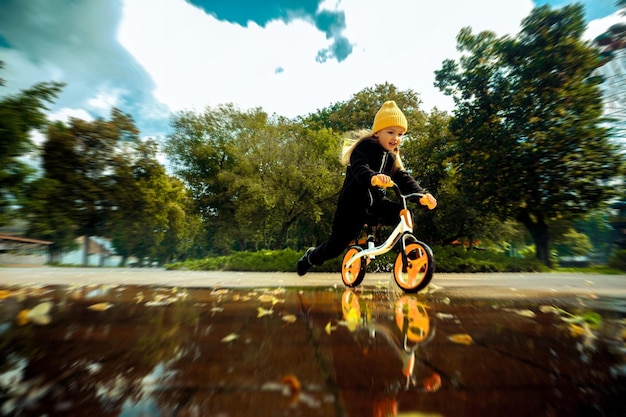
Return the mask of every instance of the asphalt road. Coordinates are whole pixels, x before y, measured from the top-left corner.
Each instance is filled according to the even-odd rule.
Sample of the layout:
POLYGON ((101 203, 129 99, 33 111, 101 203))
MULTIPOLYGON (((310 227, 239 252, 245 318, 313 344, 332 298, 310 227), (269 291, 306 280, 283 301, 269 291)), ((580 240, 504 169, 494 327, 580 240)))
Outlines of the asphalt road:
POLYGON ((435 274, 430 286, 417 296, 401 294, 389 273, 368 273, 359 291, 345 291, 339 274, 311 273, 301 277, 294 273, 167 271, 163 269, 0 267, 0 357, 5 358, 0 408, 6 415, 122 415, 130 417, 164 415, 347 417, 404 415, 473 417, 580 416, 625 416, 624 317, 626 313, 626 276, 586 274, 435 274), (601 318, 602 326, 594 327, 570 319, 601 318))
MULTIPOLYGON (((340 274, 322 273, 311 272, 301 277, 294 273, 207 271, 169 271, 158 268, 72 268, 50 267, 0 267, 0 285, 43 285, 94 284, 117 284, 150 285, 174 287, 216 287, 235 288, 258 287, 328 287, 343 286, 340 274)), ((592 295, 626 298, 626 274, 614 275, 572 273, 511 273, 457 274, 435 273, 428 291, 445 290, 446 293, 457 296, 480 297, 513 297, 531 295, 570 294, 587 296, 592 295)), ((387 285, 394 289, 395 285, 391 273, 367 273, 362 285, 366 287, 387 285)))

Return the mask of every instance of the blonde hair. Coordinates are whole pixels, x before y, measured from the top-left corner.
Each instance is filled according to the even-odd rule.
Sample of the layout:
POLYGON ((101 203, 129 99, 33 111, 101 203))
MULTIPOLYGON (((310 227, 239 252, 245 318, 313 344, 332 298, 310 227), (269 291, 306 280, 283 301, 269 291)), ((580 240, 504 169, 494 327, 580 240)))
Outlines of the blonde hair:
MULTIPOLYGON (((351 155, 354 150, 362 141, 373 138, 379 139, 373 135, 375 134, 368 130, 361 130, 359 131, 355 131, 349 132, 343 143, 341 159, 342 164, 348 166, 350 165, 350 161, 351 155)), ((400 170, 405 170, 404 166, 400 157, 399 148, 397 148, 392 151, 396 157, 393 172, 394 173, 400 170)))

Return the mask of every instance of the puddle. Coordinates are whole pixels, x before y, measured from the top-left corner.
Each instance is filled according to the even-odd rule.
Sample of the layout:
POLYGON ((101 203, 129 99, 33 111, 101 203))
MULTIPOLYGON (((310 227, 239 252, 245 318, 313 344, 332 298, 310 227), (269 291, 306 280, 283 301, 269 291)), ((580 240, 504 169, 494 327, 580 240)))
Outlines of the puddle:
POLYGON ((338 288, 197 289, 93 285, 85 286, 13 287, 0 288, 0 414, 10 416, 359 416, 626 416, 626 324, 623 300, 602 298, 591 300, 577 298, 512 301, 447 298, 445 291, 414 295, 368 287, 355 291, 338 288))

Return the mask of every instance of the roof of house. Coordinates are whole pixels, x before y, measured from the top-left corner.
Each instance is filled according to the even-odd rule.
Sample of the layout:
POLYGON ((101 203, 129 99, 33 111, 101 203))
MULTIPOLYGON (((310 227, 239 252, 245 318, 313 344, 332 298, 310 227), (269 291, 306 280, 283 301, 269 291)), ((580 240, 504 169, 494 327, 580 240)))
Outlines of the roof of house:
POLYGON ((35 239, 26 238, 8 235, 2 234, 0 234, 0 241, 4 240, 19 243, 32 244, 49 245, 53 243, 54 242, 35 239))

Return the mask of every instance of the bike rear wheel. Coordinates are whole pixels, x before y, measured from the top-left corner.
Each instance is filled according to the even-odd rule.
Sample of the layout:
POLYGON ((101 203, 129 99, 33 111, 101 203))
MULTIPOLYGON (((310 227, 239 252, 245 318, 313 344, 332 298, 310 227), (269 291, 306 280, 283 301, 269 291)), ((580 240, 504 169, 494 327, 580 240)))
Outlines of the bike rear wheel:
POLYGON ((366 257, 360 257, 347 267, 346 265, 349 260, 363 250, 360 246, 351 246, 344 256, 342 262, 342 267, 341 274, 343 283, 349 287, 356 287, 362 283, 366 271, 367 261, 366 257))
POLYGON ((405 249, 407 266, 405 267, 403 259, 403 254, 401 251, 396 258, 393 273, 395 281, 399 288, 408 293, 415 293, 426 287, 431 282, 435 267, 434 257, 431 248, 423 242, 417 241, 406 244, 405 249))

